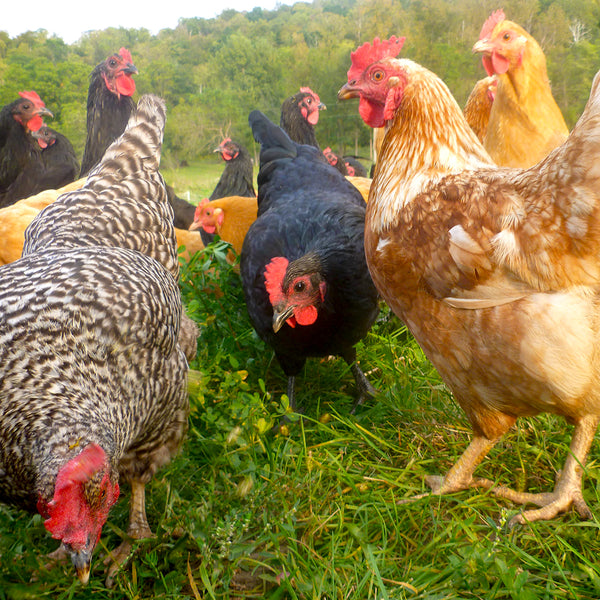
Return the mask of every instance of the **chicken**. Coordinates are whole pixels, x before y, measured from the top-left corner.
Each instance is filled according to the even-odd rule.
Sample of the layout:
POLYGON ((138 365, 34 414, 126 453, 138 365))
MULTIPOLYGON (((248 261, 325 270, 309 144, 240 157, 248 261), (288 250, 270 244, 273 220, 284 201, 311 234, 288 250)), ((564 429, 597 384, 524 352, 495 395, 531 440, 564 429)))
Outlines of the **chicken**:
POLYGON ((482 28, 479 39, 473 47, 473 51, 483 53, 482 61, 488 75, 497 78, 497 87, 484 140, 484 146, 494 161, 500 166, 525 168, 534 165, 565 140, 568 134, 568 130, 560 110, 553 97, 547 73, 544 53, 534 38, 520 26, 505 19, 503 11, 498 9, 487 19, 482 28))
POLYGON ((232 196, 211 201, 204 199, 198 204, 191 230, 202 229, 209 235, 218 234, 220 238, 231 244, 237 256, 241 253, 242 245, 249 228, 256 219, 257 215, 257 198, 238 196, 232 196))
POLYGON ((109 56, 95 67, 90 76, 87 101, 87 134, 85 147, 81 165, 80 177, 84 177, 102 158, 109 145, 122 134, 135 105, 132 97, 136 88, 132 75, 139 73, 132 61, 131 53, 122 47, 119 51, 109 56))
POLYGON ((0 112, 0 208, 11 204, 24 197, 24 183, 30 175, 22 176, 23 171, 31 169, 31 165, 41 160, 41 152, 39 146, 30 134, 44 125, 43 120, 44 115, 52 117, 52 113, 46 108, 44 103, 35 91, 24 91, 19 93, 20 98, 4 106, 0 112))
POLYGON ((338 93, 340 99, 359 96, 361 116, 372 127, 386 126, 386 134, 367 206, 364 249, 376 287, 393 310, 407 325, 467 415, 475 435, 465 452, 445 476, 428 478, 434 494, 443 494, 473 487, 488 488, 498 496, 539 506, 514 517, 512 523, 550 519, 573 506, 582 518, 592 516, 582 494, 582 473, 600 416, 600 336, 598 316, 600 271, 597 256, 600 245, 600 173, 597 167, 600 148, 600 75, 596 75, 586 109, 566 142, 529 169, 495 168, 443 82, 429 70, 407 59, 396 59, 396 38, 363 45, 354 52, 347 82, 338 93), (551 493, 520 493, 472 475, 476 467, 517 418, 545 412, 561 415, 575 425, 569 454, 551 493))
POLYGON ((496 91, 497 80, 493 75, 479 80, 475 85, 468 98, 463 111, 465 118, 479 139, 483 144, 487 132, 491 109, 496 91))
POLYGON ((289 97, 284 100, 281 107, 280 126, 289 136, 293 141, 299 144, 307 144, 320 149, 316 136, 314 128, 318 122, 320 114, 320 110, 326 110, 326 105, 320 101, 319 96, 308 87, 301 87, 299 92, 289 97))
POLYGON ((365 178, 368 176, 368 172, 365 166, 359 161, 357 157, 349 155, 344 155, 343 159, 345 163, 348 175, 352 177, 361 177, 365 178))
POLYGON ((351 176, 347 176, 346 179, 356 187, 361 194, 365 202, 367 203, 372 179, 367 177, 351 176))
POLYGON ((258 111, 253 111, 248 118, 255 138, 261 144, 260 167, 258 178, 258 217, 248 231, 242 247, 240 269, 247 308, 252 324, 261 338, 271 346, 288 380, 287 391, 291 406, 296 408, 294 382, 308 357, 339 355, 350 365, 358 388, 358 403, 370 396, 374 391, 356 362, 355 346, 368 332, 378 313, 378 297, 365 264, 363 245, 365 203, 360 194, 339 172, 324 161, 321 152, 312 146, 296 144, 279 128, 258 111))
POLYGON ((47 189, 58 189, 75 181, 79 171, 79 163, 72 145, 66 136, 45 125, 30 134, 36 140, 41 149, 41 159, 38 163, 38 170, 32 178, 27 193, 22 198, 31 196, 47 189))
POLYGON ((232 196, 256 197, 256 193, 253 185, 254 177, 253 164, 252 159, 248 151, 243 145, 226 137, 214 151, 219 152, 226 163, 225 168, 215 188, 208 199, 211 200, 232 196))
POLYGON ((53 202, 62 194, 73 189, 79 189, 85 181, 85 177, 57 190, 45 190, 35 195, 21 200, 0 210, 0 238, 2 242, 0 246, 0 265, 7 264, 16 260, 21 257, 24 242, 25 230, 41 210, 53 202))
MULTIPOLYGON (((175 454, 186 432, 188 409, 187 381, 188 361, 195 351, 188 336, 196 330, 183 311, 177 283, 178 266, 171 210, 158 168, 166 113, 164 102, 155 96, 142 96, 125 132, 107 151, 82 188, 65 194, 41 212, 27 229, 23 258, 0 268, 3 283, 0 302, 0 500, 41 514, 46 528, 70 557, 83 583, 89 579, 91 556, 124 479, 132 486, 128 538, 137 539, 151 535, 145 512, 144 489, 151 476, 175 454)), ((109 571, 109 583, 119 563, 129 554, 130 543, 123 542, 109 571)))
MULTIPOLYGON (((10 206, 0 209, 0 239, 4 240, 0 248, 0 265, 9 263, 20 258, 23 247, 25 230, 41 210, 51 204, 65 192, 80 189, 85 183, 85 177, 56 190, 52 189, 45 190, 33 196, 21 200, 10 206)), ((186 248, 179 253, 183 259, 188 260, 198 251, 205 247, 198 233, 175 227, 175 234, 178 248, 186 248)), ((169 197, 169 190, 167 185, 167 194, 169 197)))

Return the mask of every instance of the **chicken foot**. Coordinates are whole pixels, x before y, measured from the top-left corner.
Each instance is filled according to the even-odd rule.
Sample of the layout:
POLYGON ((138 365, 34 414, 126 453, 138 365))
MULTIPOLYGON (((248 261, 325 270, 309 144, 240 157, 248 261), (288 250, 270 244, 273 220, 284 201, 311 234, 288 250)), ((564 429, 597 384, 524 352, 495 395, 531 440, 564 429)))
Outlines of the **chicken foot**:
POLYGON ((492 488, 492 492, 498 496, 520 504, 535 504, 541 508, 522 512, 511 519, 509 526, 519 523, 523 524, 539 520, 549 520, 573 506, 582 519, 592 519, 592 514, 582 495, 582 484, 583 470, 589 450, 593 441, 600 417, 595 415, 586 415, 575 426, 570 446, 570 451, 555 486, 553 492, 537 493, 522 493, 503 486, 492 488))
POLYGON ((482 436, 475 436, 467 448, 445 476, 426 476, 425 480, 431 489, 431 492, 424 493, 400 500, 399 504, 409 503, 433 495, 442 495, 476 487, 491 488, 495 483, 490 480, 481 478, 473 479, 473 473, 475 469, 495 444, 499 438, 491 440, 482 436))
POLYGON ((130 481, 131 489, 131 493, 129 519, 129 524, 127 532, 127 539, 122 542, 119 546, 106 557, 104 564, 110 566, 107 573, 106 584, 107 587, 112 587, 114 580, 114 576, 130 557, 134 540, 144 539, 154 537, 147 520, 145 506, 145 484, 138 481, 130 481))

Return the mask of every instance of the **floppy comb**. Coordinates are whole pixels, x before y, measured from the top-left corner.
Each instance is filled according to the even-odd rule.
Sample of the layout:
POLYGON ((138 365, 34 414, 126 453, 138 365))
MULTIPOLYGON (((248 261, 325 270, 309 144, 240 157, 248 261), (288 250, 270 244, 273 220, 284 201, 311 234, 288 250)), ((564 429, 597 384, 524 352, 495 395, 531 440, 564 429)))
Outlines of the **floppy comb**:
POLYGON ((498 9, 492 13, 484 23, 480 33, 479 40, 489 39, 493 31, 497 25, 501 22, 505 20, 505 15, 502 9, 498 9))
POLYGON ((41 99, 38 94, 34 91, 19 91, 19 96, 32 102, 35 106, 40 107, 45 107, 45 103, 41 99))
POLYGON ((381 40, 377 37, 373 40, 372 44, 367 42, 351 53, 351 57, 352 65, 348 72, 348 80, 356 79, 370 65, 386 57, 396 57, 401 50, 406 38, 402 37, 391 36, 388 40, 381 40))

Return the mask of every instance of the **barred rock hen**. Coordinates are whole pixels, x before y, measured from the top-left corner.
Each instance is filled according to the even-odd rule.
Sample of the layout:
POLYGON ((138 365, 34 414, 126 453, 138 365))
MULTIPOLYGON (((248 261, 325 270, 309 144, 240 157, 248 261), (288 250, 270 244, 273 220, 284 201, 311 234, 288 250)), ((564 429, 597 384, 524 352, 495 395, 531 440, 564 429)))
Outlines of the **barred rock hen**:
POLYGON ((542 49, 533 37, 519 25, 506 19, 503 10, 497 10, 487 19, 482 28, 479 39, 473 47, 473 51, 483 53, 482 61, 488 75, 495 77, 497 84, 483 145, 498 166, 526 168, 534 165, 565 140, 568 134, 568 129, 560 110, 553 97, 546 67, 546 59, 542 49))
POLYGON ((355 346, 368 332, 378 313, 378 297, 365 263, 363 242, 365 203, 357 189, 324 160, 320 151, 312 146, 295 144, 286 134, 259 111, 253 111, 248 118, 255 138, 261 144, 260 167, 258 178, 258 218, 250 227, 242 247, 240 269, 248 312, 254 327, 262 339, 272 346, 288 381, 287 392, 291 406, 295 408, 294 381, 308 357, 339 355, 350 365, 358 388, 358 403, 374 392, 357 363, 355 346))
POLYGON ((253 181, 254 181, 254 175, 252 159, 248 151, 243 145, 226 137, 214 151, 219 152, 226 163, 225 168, 215 188, 209 197, 210 200, 232 196, 256 197, 253 181))
POLYGON ((85 147, 81 165, 80 177, 86 176, 93 167, 100 162, 104 153, 110 144, 123 133, 131 113, 135 106, 132 96, 135 91, 135 82, 132 76, 138 73, 128 49, 122 48, 118 52, 109 56, 95 67, 91 73, 87 101, 87 133, 85 147))
MULTIPOLYGON (((193 354, 177 284, 178 266, 171 210, 158 168, 166 113, 163 101, 153 96, 143 96, 123 135, 108 149, 101 163, 90 173, 83 188, 63 195, 39 215, 27 230, 23 258, 0 268, 3 284, 0 295, 0 499, 29 510, 39 510, 47 529, 69 555, 83 583, 88 579, 92 554, 112 505, 118 500, 120 479, 130 482, 132 492, 128 536, 135 539, 151 535, 145 514, 144 487, 158 468, 168 462, 186 434, 188 407, 186 353, 193 354)), ((124 543, 115 554, 109 577, 128 553, 129 544, 124 543)))
POLYGON ((360 113, 370 126, 387 128, 367 206, 364 249, 374 282, 387 303, 407 325, 468 416, 475 434, 468 448, 445 476, 427 479, 435 495, 480 486, 515 502, 540 506, 514 517, 511 523, 550 519, 573 506, 582 518, 592 516, 582 494, 582 477, 586 460, 600 417, 600 264, 598 260, 600 244, 600 73, 595 76, 587 106, 567 141, 534 166, 524 170, 494 167, 444 83, 427 69, 407 59, 396 59, 396 38, 363 45, 353 53, 347 83, 339 90, 338 98, 360 97, 360 113), (498 440, 519 418, 543 412, 559 414, 575 425, 570 450, 552 493, 520 493, 473 476, 475 469, 498 440))
POLYGON ((25 169, 40 160, 40 148, 31 136, 31 132, 36 131, 43 125, 43 115, 52 117, 52 113, 47 109, 37 93, 33 91, 25 91, 19 93, 20 98, 9 104, 4 106, 0 112, 0 207, 7 206, 24 197, 17 188, 22 186, 22 181, 11 190, 11 187, 25 169))

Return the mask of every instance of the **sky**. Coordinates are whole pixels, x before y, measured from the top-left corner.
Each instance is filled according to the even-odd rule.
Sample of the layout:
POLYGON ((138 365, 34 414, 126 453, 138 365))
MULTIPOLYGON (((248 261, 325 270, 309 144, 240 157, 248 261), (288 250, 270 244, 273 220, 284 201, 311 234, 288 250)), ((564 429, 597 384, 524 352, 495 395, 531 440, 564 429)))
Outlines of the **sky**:
POLYGON ((297 0, 169 0, 157 2, 139 2, 123 0, 104 0, 97 2, 86 0, 28 0, 25 5, 27 10, 16 10, 17 2, 10 3, 14 10, 4 10, 0 24, 0 30, 7 31, 11 38, 27 31, 47 30, 50 35, 55 34, 69 44, 76 42, 87 30, 102 30, 110 27, 145 28, 155 35, 159 30, 167 28, 172 29, 177 26, 179 18, 213 18, 225 10, 251 11, 256 5, 271 11, 280 5, 291 5, 297 0))

